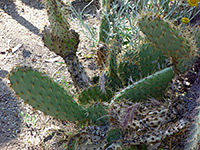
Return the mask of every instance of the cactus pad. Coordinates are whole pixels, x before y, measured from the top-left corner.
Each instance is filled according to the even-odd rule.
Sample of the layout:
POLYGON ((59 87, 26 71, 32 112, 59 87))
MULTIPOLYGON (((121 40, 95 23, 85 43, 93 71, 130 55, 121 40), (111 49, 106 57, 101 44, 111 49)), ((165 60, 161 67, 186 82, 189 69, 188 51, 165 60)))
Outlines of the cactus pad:
POLYGON ((142 44, 137 52, 133 51, 128 51, 122 56, 121 57, 121 61, 119 65, 118 70, 120 77, 125 84, 126 85, 130 79, 134 82, 139 80, 160 70, 167 67, 167 57, 162 54, 162 51, 149 44, 143 44, 143 46, 142 44))
POLYGON ((141 77, 143 78, 156 72, 162 69, 166 68, 167 64, 167 57, 163 55, 162 51, 149 44, 144 44, 140 47, 140 51, 138 55, 139 56, 138 60, 139 59, 141 73, 141 77))
POLYGON ((120 139, 121 134, 119 129, 118 128, 114 128, 116 129, 109 130, 107 137, 108 144, 111 144, 115 142, 120 139))
POLYGON ((119 76, 122 81, 124 85, 128 85, 128 84, 130 80, 135 81, 140 79, 139 74, 139 64, 137 60, 138 60, 137 56, 135 52, 135 51, 130 50, 132 51, 127 51, 123 54, 122 54, 119 64, 117 71, 118 71, 119 76))
POLYGON ((97 102, 109 102, 113 95, 111 91, 107 89, 104 91, 107 93, 103 93, 100 88, 99 86, 92 86, 94 87, 89 87, 89 88, 83 91, 82 92, 79 96, 79 98, 78 100, 81 104, 85 104, 97 102))
POLYGON ((92 104, 87 110, 88 112, 87 117, 91 123, 94 123, 98 125, 104 125, 108 122, 107 109, 106 111, 107 106, 102 105, 104 104, 98 103, 94 103, 96 104, 92 104))
MULTIPOLYGON (((187 61, 194 57, 196 55, 196 51, 195 47, 192 46, 190 39, 183 36, 181 32, 181 30, 176 27, 171 23, 165 20, 163 20, 161 16, 157 15, 155 15, 143 14, 139 20, 139 26, 141 30, 147 37, 147 38, 152 45, 159 49, 163 51, 164 55, 174 58, 174 60, 179 60, 177 59, 181 58, 187 61)), ((190 63, 184 63, 184 66, 180 65, 177 69, 181 72, 184 72, 186 67, 187 68, 192 64, 190 63)))
POLYGON ((177 57, 189 56, 188 55, 190 48, 189 44, 187 43, 186 39, 185 39, 178 34, 181 34, 179 30, 175 29, 167 22, 163 20, 162 19, 161 17, 154 15, 156 16, 146 15, 142 15, 141 19, 139 21, 139 26, 142 32, 147 36, 148 40, 152 42, 153 45, 162 50, 166 52, 164 53, 170 56, 177 57))
POLYGON ((173 78, 174 77, 174 73, 171 67, 169 68, 165 68, 165 69, 158 72, 134 83, 134 84, 129 86, 121 91, 115 96, 114 100, 119 100, 125 98, 130 100, 131 101, 138 101, 143 99, 147 99, 149 97, 159 98, 163 96, 163 93, 166 89, 169 83, 173 78))
POLYGON ((118 40, 113 39, 112 43, 111 41, 112 46, 110 46, 110 52, 108 56, 108 66, 106 74, 107 80, 107 85, 114 91, 115 91, 120 88, 122 87, 122 83, 117 73, 118 64, 117 61, 117 51, 119 50, 120 44, 116 41, 118 40))
POLYGON ((45 30, 43 32, 43 41, 45 45, 46 46, 52 51, 59 55, 63 58, 71 56, 76 56, 76 52, 78 47, 79 42, 80 42, 79 38, 79 34, 77 33, 73 30, 67 31, 67 32, 64 38, 62 40, 60 37, 54 36, 49 30, 51 29, 45 28, 45 30))
POLYGON ((9 77, 9 78, 11 82, 11 86, 15 91, 17 95, 24 99, 26 103, 30 104, 34 108, 40 110, 46 114, 62 120, 74 121, 79 120, 84 120, 86 116, 86 110, 76 103, 71 96, 68 95, 67 92, 56 83, 45 75, 41 74, 41 73, 30 68, 24 67, 19 67, 15 69, 14 68, 9 77))

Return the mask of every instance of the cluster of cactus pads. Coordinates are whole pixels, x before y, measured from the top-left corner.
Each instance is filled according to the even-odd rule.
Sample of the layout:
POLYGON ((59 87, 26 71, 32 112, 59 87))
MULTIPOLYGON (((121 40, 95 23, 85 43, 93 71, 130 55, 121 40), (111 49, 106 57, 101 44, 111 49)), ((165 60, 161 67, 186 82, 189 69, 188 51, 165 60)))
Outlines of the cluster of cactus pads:
MULTIPOLYGON (((49 16, 49 20, 51 25, 48 30, 45 30, 43 39, 46 46, 64 59, 78 89, 83 89, 77 100, 71 96, 61 87, 46 75, 30 67, 19 66, 12 70, 9 77, 11 84, 17 95, 24 99, 26 103, 30 104, 34 108, 40 110, 46 114, 62 120, 77 121, 89 124, 85 129, 81 129, 80 133, 72 137, 69 141, 69 148, 74 149, 134 149, 137 144, 141 149, 146 149, 146 145, 149 149, 155 149, 159 147, 167 148, 171 149, 172 147, 164 147, 170 143, 165 143, 165 139, 170 139, 174 140, 176 136, 185 139, 181 140, 176 138, 180 145, 174 145, 175 148, 188 149, 198 149, 199 130, 199 103, 200 97, 199 80, 196 81, 190 90, 185 96, 179 97, 175 100, 168 103, 162 101, 163 95, 175 75, 182 73, 190 69, 198 56, 198 48, 193 45, 190 39, 182 35, 180 29, 162 18, 161 16, 147 12, 141 14, 138 20, 138 25, 140 29, 145 35, 145 42, 137 50, 127 51, 119 56, 115 46, 107 46, 111 49, 108 62, 108 69, 105 74, 104 92, 102 92, 102 85, 96 85, 90 86, 90 81, 76 55, 76 52, 79 41, 79 35, 74 31, 69 29, 69 25, 65 16, 61 8, 62 4, 60 0, 46 0, 46 6, 49 16), (128 85, 130 77, 133 83, 128 85), (175 107, 176 103, 180 103, 179 107, 175 107)), ((195 76, 200 79, 200 74, 195 76)))

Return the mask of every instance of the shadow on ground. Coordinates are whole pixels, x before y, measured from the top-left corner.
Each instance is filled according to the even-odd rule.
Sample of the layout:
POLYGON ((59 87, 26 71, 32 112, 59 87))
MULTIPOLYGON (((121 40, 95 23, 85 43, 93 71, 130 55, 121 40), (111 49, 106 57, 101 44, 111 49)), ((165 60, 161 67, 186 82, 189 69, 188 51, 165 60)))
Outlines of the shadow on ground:
MULTIPOLYGON (((1 0, 0 3, 0 9, 1 9, 6 13, 9 15, 20 24, 28 29, 28 30, 37 35, 40 35, 40 30, 30 22, 23 17, 18 13, 17 8, 13 0, 1 0)), ((91 15, 95 16, 96 14, 97 7, 93 3, 89 5, 88 4, 90 3, 85 2, 81 2, 77 0, 76 0, 72 2, 72 6, 74 7, 77 12, 79 12, 83 11, 83 14, 86 15, 91 15)), ((29 6, 30 7, 37 9, 44 9, 44 4, 40 1, 42 0, 21 0, 24 4, 29 6)))
POLYGON ((21 0, 23 3, 29 6, 34 8, 35 9, 39 9, 40 10, 44 8, 44 6, 41 1, 42 0, 21 0))
MULTIPOLYGON (((0 5, 0 9, 1 9, 6 13, 9 15, 20 24, 28 29, 28 30, 37 35, 39 35, 39 31, 40 32, 38 28, 36 27, 31 23, 23 17, 18 14, 17 9, 15 3, 11 0, 1 0, 0 5)), ((20 0, 27 5, 30 5, 28 6, 33 7, 37 9, 43 9, 44 7, 44 6, 40 1, 26 0, 20 0)))
MULTIPOLYGON (((8 74, 8 71, 4 70, 1 70, 0 68, 0 78, 6 78, 8 74)), ((1 87, 1 86, 0 85, 0 87, 1 87)))
POLYGON ((8 72, 4 70, 0 70, 0 147, 7 147, 7 143, 17 137, 20 132, 21 126, 23 121, 20 115, 19 114, 21 111, 20 106, 20 102, 19 102, 15 100, 16 98, 6 82, 5 78, 7 77, 8 72))

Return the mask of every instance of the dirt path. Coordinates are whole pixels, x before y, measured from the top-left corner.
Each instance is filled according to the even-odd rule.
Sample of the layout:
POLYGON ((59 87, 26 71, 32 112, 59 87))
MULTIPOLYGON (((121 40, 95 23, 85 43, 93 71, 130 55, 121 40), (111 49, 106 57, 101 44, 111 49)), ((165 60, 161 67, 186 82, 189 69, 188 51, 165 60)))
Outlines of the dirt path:
MULTIPOLYGON (((9 89, 9 81, 7 77, 12 68, 18 64, 22 64, 32 66, 36 68, 40 68, 40 70, 46 72, 51 77, 58 81, 62 80, 70 85, 72 82, 67 71, 65 64, 55 63, 58 62, 63 62, 62 58, 51 52, 45 47, 41 39, 41 32, 43 28, 48 22, 48 18, 43 4, 38 0, 1 0, 0 3, 0 150, 35 149, 65 149, 62 147, 58 148, 57 141, 65 136, 65 132, 70 134, 76 131, 74 124, 56 120, 49 116, 45 116, 39 111, 34 111, 29 105, 25 105, 22 99, 18 98, 14 95, 14 92, 9 89)), ((96 70, 97 68, 93 59, 89 59, 85 57, 89 54, 94 54, 94 52, 90 46, 92 44, 82 33, 81 38, 81 42, 79 46, 78 55, 86 68, 87 73, 91 76, 97 73, 96 70)), ((92 6, 86 10, 85 18, 91 23, 96 22, 93 17, 95 8, 96 7, 92 6)), ((84 6, 84 3, 80 4, 78 2, 74 2, 74 6, 80 8, 84 6)), ((79 31, 80 27, 72 22, 74 30, 79 31)), ((72 93, 72 90, 68 91, 72 93)))

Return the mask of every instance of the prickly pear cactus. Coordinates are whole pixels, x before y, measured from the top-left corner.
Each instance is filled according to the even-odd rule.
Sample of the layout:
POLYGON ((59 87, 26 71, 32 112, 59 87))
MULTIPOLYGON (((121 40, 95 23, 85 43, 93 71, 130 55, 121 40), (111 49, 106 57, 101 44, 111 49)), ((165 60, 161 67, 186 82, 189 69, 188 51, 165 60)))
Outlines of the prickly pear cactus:
POLYGON ((197 26, 194 30, 194 41, 195 39, 196 46, 198 50, 198 54, 200 55, 200 39, 199 41, 200 37, 200 27, 197 26))
POLYGON ((111 90, 107 89, 105 89, 105 94, 100 88, 100 86, 92 86, 94 87, 90 87, 82 91, 79 96, 79 103, 85 105, 92 103, 99 102, 110 102, 111 97, 112 99, 113 94, 111 90))
POLYGON ((120 88, 122 87, 122 82, 119 77, 117 71, 118 66, 117 57, 117 53, 119 46, 119 45, 118 41, 113 41, 112 44, 111 48, 110 46, 110 51, 108 59, 108 67, 106 68, 107 72, 106 71, 107 83, 108 87, 109 87, 114 91, 115 91, 120 88))
POLYGON ((74 145, 77 148, 87 147, 96 148, 102 148, 107 150, 116 148, 121 149, 140 149, 136 145, 140 144, 140 148, 145 149, 158 149, 166 147, 166 143, 170 147, 174 149, 198 149, 199 131, 199 126, 197 122, 199 119, 199 97, 200 99, 199 90, 199 78, 189 91, 187 95, 182 97, 179 101, 177 105, 177 102, 171 104, 169 103, 163 103, 158 101, 154 99, 144 102, 133 103, 126 100, 117 102, 110 105, 109 110, 109 114, 110 122, 109 126, 90 126, 81 130, 78 135, 73 136, 72 139, 76 141, 74 145), (181 110, 181 114, 177 112, 181 110), (171 145, 169 144, 170 140, 172 143, 171 145), (183 139, 186 137, 185 142, 183 139), (141 145, 142 142, 145 146, 141 145), (178 107, 173 107, 176 105, 178 107), (172 142, 170 139, 172 138, 172 142), (167 141, 168 143, 164 142, 167 141))
POLYGON ((104 125, 108 123, 109 122, 107 114, 108 114, 107 107, 109 107, 102 103, 96 103, 94 104, 93 104, 89 107, 87 108, 88 114, 87 112, 87 117, 89 118, 88 122, 93 123, 97 125, 104 125))
MULTIPOLYGON (((26 103, 30 104, 34 108, 40 110, 46 114, 54 117, 58 119, 72 121, 89 122, 87 123, 92 124, 105 125, 108 121, 106 116, 107 112, 106 107, 102 104, 99 103, 90 105, 88 108, 81 106, 61 87, 55 82, 46 75, 39 72, 29 67, 21 66, 23 67, 18 67, 12 70, 9 77, 11 84, 10 86, 14 89, 17 95, 18 96, 24 99, 26 103)), ((105 94, 99 95, 99 99, 105 98, 105 94)))
MULTIPOLYGON (((141 30, 146 36, 150 44, 152 44, 156 49, 154 50, 161 50, 156 53, 158 59, 162 57, 165 58, 161 55, 167 56, 170 60, 171 58, 171 63, 173 67, 166 68, 156 73, 136 82, 122 90, 115 96, 114 100, 119 100, 125 98, 131 98, 132 101, 136 100, 144 99, 148 97, 160 98, 170 82, 174 76, 174 72, 178 73, 180 72, 184 72, 189 69, 196 59, 197 53, 196 47, 191 44, 187 38, 181 35, 181 31, 166 21, 159 15, 154 15, 149 12, 141 15, 138 23, 141 30)), ((153 68, 155 67, 150 62, 155 59, 149 59, 147 55, 147 58, 143 57, 139 57, 139 61, 133 57, 133 66, 134 74, 140 71, 140 66, 143 65, 142 69, 146 66, 153 68)), ((153 73, 151 72, 144 72, 150 69, 143 69, 144 73, 143 74, 153 73)), ((146 53, 150 51, 147 49, 146 53)), ((139 77, 135 75, 136 79, 139 77)), ((151 54, 149 57, 151 58, 151 54)))
POLYGON ((174 73, 172 68, 170 67, 168 68, 166 68, 158 72, 134 83, 135 84, 130 85, 122 90, 114 97, 114 101, 119 100, 121 100, 125 98, 135 102, 137 101, 144 100, 148 98, 155 97, 159 99, 160 98, 163 96, 163 92, 165 91, 168 86, 170 82, 174 77, 175 74, 174 73))
POLYGON ((165 20, 162 19, 164 18, 160 15, 154 14, 149 15, 148 13, 144 13, 146 14, 142 14, 140 19, 139 20, 139 26, 142 32, 144 33, 151 44, 157 48, 163 51, 163 54, 171 58, 173 62, 172 62, 174 66, 174 70, 177 70, 181 72, 185 72, 190 67, 193 62, 194 64, 194 58, 196 54, 196 49, 191 42, 191 40, 187 38, 182 36, 181 30, 176 27, 171 23, 165 20))
POLYGON ((12 88, 14 89, 17 95, 24 99, 26 103, 30 104, 34 108, 40 110, 46 114, 47 114, 59 119, 64 120, 74 121, 79 120, 85 120, 86 118, 86 110, 75 102, 75 101, 70 95, 69 96, 65 90, 52 80, 48 78, 48 76, 42 74, 28 67, 19 67, 15 69, 14 68, 9 78, 10 79, 12 88))
POLYGON ((135 51, 131 50, 129 51, 127 51, 123 54, 122 55, 120 60, 119 65, 117 70, 120 78, 123 82, 123 86, 124 85, 132 84, 132 82, 140 79, 139 74, 140 73, 139 70, 140 67, 138 61, 137 56, 135 51))
MULTIPOLYGON (((162 143, 169 139, 173 139, 179 135, 183 135, 182 139, 186 137, 186 141, 178 143, 185 149, 196 148, 198 144, 199 132, 199 78, 187 94, 176 101, 174 100, 168 100, 161 102, 163 94, 176 73, 183 72, 189 68, 194 61, 196 54, 196 47, 191 45, 188 39, 183 36, 178 28, 176 28, 171 24, 158 15, 142 14, 138 22, 140 29, 146 36, 148 40, 148 44, 141 45, 137 51, 131 52, 127 52, 118 60, 119 47, 118 43, 119 37, 109 44, 110 50, 105 76, 107 77, 100 78, 101 85, 87 88, 90 84, 89 79, 84 70, 76 55, 76 51, 79 43, 79 36, 75 31, 69 30, 69 26, 65 13, 61 8, 63 4, 60 0, 46 0, 46 6, 51 26, 45 29, 43 40, 46 46, 64 59, 68 67, 68 69, 77 88, 85 88, 79 96, 78 103, 62 88, 56 83, 45 75, 31 68, 23 67, 19 67, 13 70, 10 75, 11 87, 15 90, 17 95, 21 97, 29 104, 35 108, 42 111, 46 114, 62 120, 85 122, 89 124, 85 129, 81 129, 79 133, 70 139, 68 146, 73 149, 130 149, 131 146, 144 144, 144 149, 149 149, 162 147, 162 143), (133 84, 120 90, 127 83, 130 75, 132 79, 133 84), (171 64, 165 66, 165 62, 171 60, 171 64), (127 77, 126 68, 130 74, 127 77), (130 58, 126 63, 126 57, 130 58), (191 90, 196 87, 195 92, 191 90), (115 91, 119 92, 113 96, 115 91), (134 72, 129 71, 133 68, 134 72), (106 89, 112 89, 112 92, 106 89)), ((102 27, 104 28, 109 24, 103 21, 102 27)), ((104 39, 108 35, 100 33, 104 39)))
POLYGON ((59 55, 64 59, 76 88, 79 90, 88 87, 90 84, 89 78, 84 70, 84 69, 81 63, 80 63, 76 54, 79 42, 79 35, 73 30, 68 29, 70 28, 68 21, 68 14, 65 10, 63 6, 65 6, 62 2, 61 0, 46 0, 45 4, 47 11, 49 19, 50 25, 50 27, 45 27, 44 31, 43 32, 43 40, 45 45, 52 51, 59 55))
POLYGON ((135 50, 126 51, 120 58, 120 60, 118 70, 119 75, 125 85, 126 85, 131 82, 135 82, 139 80, 165 68, 168 66, 168 58, 162 54, 162 51, 157 49, 153 46, 149 44, 142 44, 138 49, 138 50, 133 51, 135 50))

